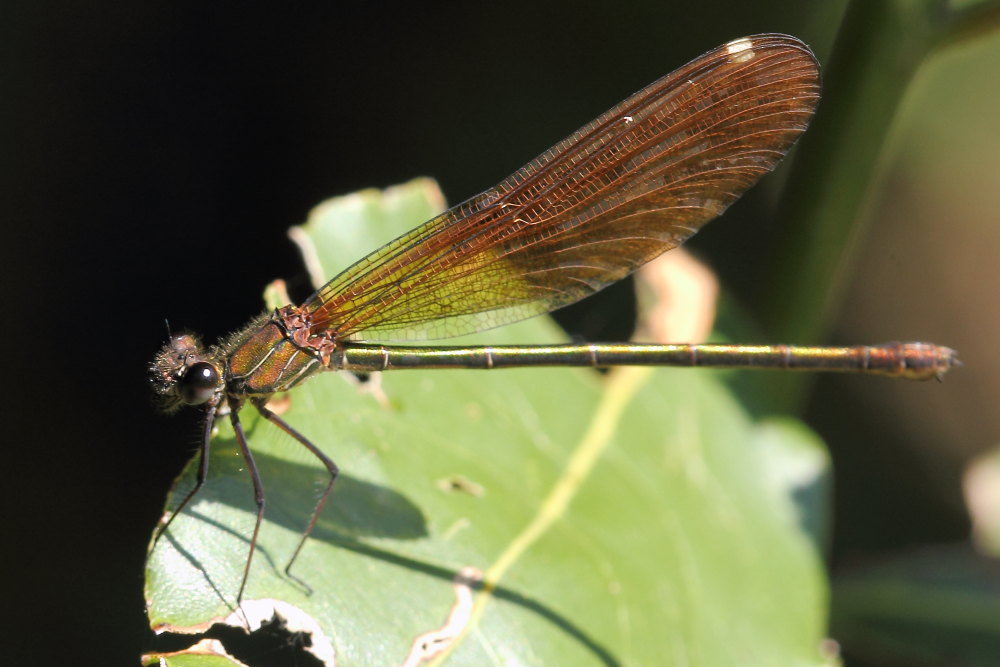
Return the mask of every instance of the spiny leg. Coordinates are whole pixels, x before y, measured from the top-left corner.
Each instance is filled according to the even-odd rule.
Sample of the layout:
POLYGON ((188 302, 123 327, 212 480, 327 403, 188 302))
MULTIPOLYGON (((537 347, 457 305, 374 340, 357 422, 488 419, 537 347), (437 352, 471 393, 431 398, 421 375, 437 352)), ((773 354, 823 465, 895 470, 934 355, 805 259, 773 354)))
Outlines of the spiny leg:
POLYGON ((218 408, 217 403, 209 406, 206 415, 202 440, 200 447, 200 459, 195 483, 191 490, 187 493, 165 522, 161 524, 155 532, 151 547, 153 551, 161 536, 165 534, 170 525, 182 512, 186 506, 201 489, 207 478, 209 459, 210 438, 218 408))
POLYGON ((247 584, 250 570, 257 543, 259 531, 262 524, 265 507, 265 496, 261 479, 255 461, 249 448, 243 428, 238 416, 239 405, 230 400, 230 417, 238 445, 243 455, 250 473, 254 491, 254 496, 257 510, 256 520, 251 539, 242 579, 237 597, 237 607, 240 608, 245 588, 247 584))
POLYGON ((263 417, 270 421, 305 447, 322 462, 331 477, 314 508, 304 532, 285 569, 285 574, 299 583, 311 594, 313 590, 303 581, 291 574, 290 570, 309 536, 313 530, 324 507, 331 493, 339 473, 339 468, 327 455, 272 411, 266 407, 264 400, 255 399, 253 403, 263 417))

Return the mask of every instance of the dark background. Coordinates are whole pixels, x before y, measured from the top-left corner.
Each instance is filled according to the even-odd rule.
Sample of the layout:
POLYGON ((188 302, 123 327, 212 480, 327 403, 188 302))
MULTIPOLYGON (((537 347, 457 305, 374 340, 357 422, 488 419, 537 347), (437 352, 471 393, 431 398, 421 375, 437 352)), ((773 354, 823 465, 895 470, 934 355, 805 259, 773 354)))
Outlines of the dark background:
MULTIPOLYGON (((445 13, 420 4, 402 10, 375 3, 287 3, 268 9, 249 3, 186 3, 174 2, 4 3, 2 14, 3 249, 5 382, 5 464, 4 598, 16 617, 16 646, 37 665, 66 661, 132 665, 146 638, 142 592, 144 550, 171 481, 191 455, 199 433, 195 411, 167 419, 154 411, 144 371, 170 326, 198 330, 210 340, 234 330, 259 311, 262 285, 278 276, 305 285, 298 257, 284 233, 322 199, 364 187, 390 185, 422 174, 437 177, 450 201, 457 202, 490 186, 628 94, 713 46, 747 33, 777 31, 800 35, 824 58, 835 36, 839 2, 764 2, 464 3, 445 13)), ((755 243, 768 244, 764 197, 753 195, 733 209, 734 222, 712 224, 691 245, 715 265, 752 283, 755 243)), ((955 481, 940 502, 931 494, 924 533, 895 538, 897 543, 958 539, 967 531, 955 481)), ((864 535, 834 553, 878 548, 864 535)), ((861 408, 831 393, 840 415, 861 408)), ((817 422, 827 437, 835 434, 836 419, 817 422)), ((583 314, 600 337, 601 315, 583 314)))

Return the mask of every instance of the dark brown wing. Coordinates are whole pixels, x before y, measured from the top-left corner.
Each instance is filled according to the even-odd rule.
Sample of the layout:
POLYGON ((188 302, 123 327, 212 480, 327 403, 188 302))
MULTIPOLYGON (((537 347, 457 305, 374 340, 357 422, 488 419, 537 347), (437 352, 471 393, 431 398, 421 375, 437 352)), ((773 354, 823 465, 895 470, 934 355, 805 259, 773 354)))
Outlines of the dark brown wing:
POLYGON ((734 40, 705 54, 640 91, 549 150, 488 191, 453 208, 375 251, 334 278, 303 305, 313 312, 313 330, 331 329, 343 338, 390 341, 449 337, 499 326, 570 304, 624 277, 644 263, 677 246, 718 215, 776 165, 807 126, 819 98, 819 67, 808 47, 794 37, 767 34, 734 40))

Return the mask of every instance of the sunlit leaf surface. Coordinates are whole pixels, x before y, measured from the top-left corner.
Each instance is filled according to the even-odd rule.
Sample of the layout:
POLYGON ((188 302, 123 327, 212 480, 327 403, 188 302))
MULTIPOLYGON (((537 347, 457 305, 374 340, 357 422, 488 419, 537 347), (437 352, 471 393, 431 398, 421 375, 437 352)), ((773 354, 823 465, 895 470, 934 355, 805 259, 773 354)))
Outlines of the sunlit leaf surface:
MULTIPOLYGON (((340 665, 402 664, 412 652, 417 637, 447 626, 459 635, 444 640, 452 664, 822 664, 821 643, 826 631, 827 586, 812 535, 816 492, 826 471, 826 458, 814 435, 794 423, 754 423, 711 371, 620 369, 604 376, 589 369, 527 369, 496 371, 399 371, 360 385, 353 377, 327 373, 290 392, 282 416, 336 460, 343 473, 324 513, 292 572, 313 589, 312 595, 283 572, 325 479, 323 469, 309 453, 249 409, 241 413, 267 492, 267 514, 244 598, 285 600, 320 624, 340 665), (482 572, 489 583, 465 588, 454 580, 460 571, 482 572)), ((146 592, 153 628, 197 632, 231 613, 245 561, 254 508, 250 482, 227 421, 220 419, 207 486, 149 557, 146 592)), ((425 179, 383 192, 366 191, 327 202, 303 228, 315 251, 313 269, 330 274, 428 217, 442 205, 435 185, 425 179)), ((461 340, 499 343, 555 342, 562 336, 546 317, 461 340)), ((193 483, 193 464, 177 482, 181 492, 193 483)), ((174 656, 166 664, 192 665, 202 658, 174 656)))

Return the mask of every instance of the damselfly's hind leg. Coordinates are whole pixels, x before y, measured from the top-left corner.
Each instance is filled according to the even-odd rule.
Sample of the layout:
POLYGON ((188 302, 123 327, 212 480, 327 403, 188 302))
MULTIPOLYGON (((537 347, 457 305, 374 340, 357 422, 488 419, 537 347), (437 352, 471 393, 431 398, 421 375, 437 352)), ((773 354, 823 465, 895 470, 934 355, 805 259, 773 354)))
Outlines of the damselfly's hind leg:
POLYGON ((263 417, 270 421, 305 447, 322 462, 329 474, 329 480, 326 485, 316 504, 301 538, 285 568, 285 574, 300 584, 311 594, 312 590, 308 584, 291 574, 290 570, 315 526, 322 511, 332 491, 339 473, 339 468, 326 454, 267 407, 264 400, 253 400, 254 405, 263 417))

